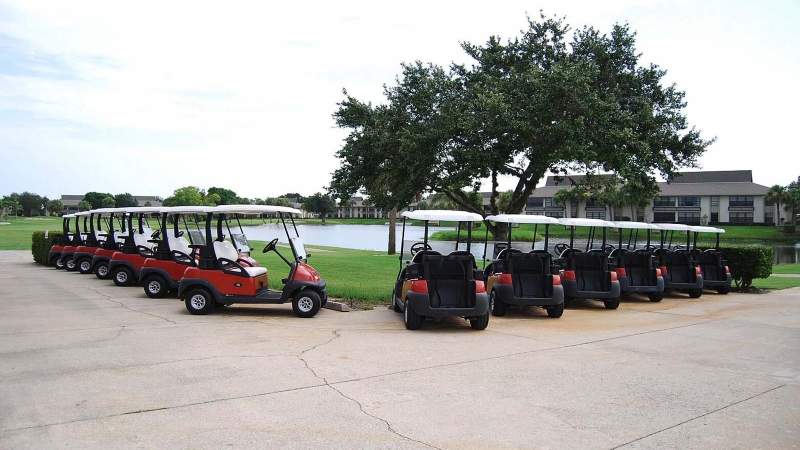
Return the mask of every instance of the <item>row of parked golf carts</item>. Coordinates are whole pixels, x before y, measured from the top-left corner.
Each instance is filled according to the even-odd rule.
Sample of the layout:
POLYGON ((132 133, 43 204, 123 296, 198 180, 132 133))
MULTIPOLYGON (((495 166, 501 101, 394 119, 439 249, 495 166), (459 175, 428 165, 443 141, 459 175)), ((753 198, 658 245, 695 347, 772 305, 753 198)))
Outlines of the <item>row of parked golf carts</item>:
MULTIPOLYGON (((418 329, 426 318, 463 317, 475 329, 486 329, 490 315, 503 316, 509 307, 543 307, 550 317, 561 317, 565 305, 577 299, 600 299, 609 310, 618 308, 621 294, 638 293, 648 296, 651 301, 660 301, 666 291, 686 292, 695 299, 706 289, 714 289, 723 294, 729 292, 731 277, 718 246, 721 229, 673 224, 658 225, 635 222, 611 222, 594 219, 559 219, 535 215, 499 215, 486 217, 463 211, 420 210, 403 213, 400 266, 392 297, 394 310, 403 314, 407 329, 418 329), (457 237, 453 250, 446 254, 435 250, 429 243, 429 224, 442 222, 457 223, 457 237), (473 229, 475 222, 486 222, 506 231, 506 240, 489 244, 487 226, 481 268, 473 253, 473 229), (423 240, 410 245, 410 259, 404 260, 406 222, 421 222, 424 227, 423 240), (513 247, 512 230, 522 224, 533 225, 533 238, 529 248, 513 247), (550 245, 551 226, 567 226, 570 231, 569 241, 550 245), (716 247, 702 251, 696 246, 699 233, 716 233, 716 247), (576 227, 589 229, 583 243, 576 242, 576 227)), ((308 257, 293 217, 301 211, 286 207, 254 205, 226 205, 218 206, 106 208, 64 215, 62 240, 50 249, 49 262, 55 267, 112 280, 118 286, 140 285, 149 298, 177 295, 191 314, 208 314, 216 308, 236 304, 267 304, 291 302, 296 316, 312 318, 327 301, 326 283, 307 261, 308 257), (239 218, 249 216, 276 218, 283 229, 291 258, 279 251, 277 238, 267 243, 262 252, 275 252, 290 270, 279 291, 269 287, 268 271, 250 256, 251 250, 239 218)))

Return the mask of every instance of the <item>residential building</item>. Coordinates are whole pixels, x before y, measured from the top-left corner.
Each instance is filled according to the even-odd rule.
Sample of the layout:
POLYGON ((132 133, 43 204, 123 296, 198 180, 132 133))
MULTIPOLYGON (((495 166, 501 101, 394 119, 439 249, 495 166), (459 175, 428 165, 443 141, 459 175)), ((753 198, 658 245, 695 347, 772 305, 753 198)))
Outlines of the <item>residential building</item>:
MULTIPOLYGON (((751 170, 711 171, 679 172, 672 181, 658 183, 660 194, 645 207, 635 208, 628 206, 613 208, 591 201, 557 203, 554 199, 556 193, 581 182, 583 175, 549 176, 542 187, 537 187, 529 198, 524 212, 528 214, 539 214, 554 217, 579 217, 612 220, 631 220, 662 223, 709 224, 775 224, 776 220, 785 221, 789 219, 786 211, 778 211, 776 206, 766 204, 765 197, 769 187, 753 182, 751 170)), ((484 207, 488 208, 489 194, 483 193, 484 207)))
MULTIPOLYGON (((64 207, 63 213, 71 213, 78 212, 78 205, 83 199, 84 195, 61 195, 61 201, 64 207)), ((157 207, 162 206, 163 198, 156 196, 134 196, 138 206, 152 206, 157 207)))

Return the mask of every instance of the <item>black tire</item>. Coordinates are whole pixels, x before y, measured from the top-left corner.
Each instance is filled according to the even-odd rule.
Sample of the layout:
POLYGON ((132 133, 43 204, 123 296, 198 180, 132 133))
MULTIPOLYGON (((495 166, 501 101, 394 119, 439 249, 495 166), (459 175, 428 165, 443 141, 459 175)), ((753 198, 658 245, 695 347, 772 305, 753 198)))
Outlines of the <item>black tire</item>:
POLYGON ((488 312, 481 316, 470 318, 469 320, 471 328, 475 330, 483 330, 487 328, 489 321, 490 313, 488 312))
POLYGON ((559 318, 563 315, 564 309, 564 305, 562 302, 562 304, 550 306, 547 306, 546 309, 548 316, 552 318, 559 318))
POLYGON ((81 274, 88 274, 92 272, 92 267, 90 258, 85 257, 80 259, 77 263, 77 265, 78 269, 81 274))
POLYGON ((617 298, 615 299, 611 299, 603 300, 604 305, 606 309, 612 310, 616 310, 619 306, 620 304, 620 300, 621 299, 617 298))
POLYGON ((310 289, 304 289, 295 295, 292 301, 292 307, 294 312, 298 317, 305 318, 310 318, 315 316, 319 311, 321 307, 321 300, 318 293, 310 289))
POLYGON ((154 274, 148 276, 143 280, 142 284, 145 294, 150 298, 164 298, 167 294, 169 290, 169 286, 163 276, 154 274))
POLYGON ((722 295, 726 295, 730 292, 730 288, 729 286, 725 286, 718 289, 717 288, 717 293, 722 295))
POLYGON ((207 289, 197 287, 199 288, 190 288, 184 295, 184 301, 187 311, 194 315, 206 315, 212 313, 216 306, 215 300, 207 289))
POLYGON ((59 259, 59 255, 55 254, 56 255, 52 255, 49 259, 49 265, 53 267, 57 267, 57 264, 59 259))
POLYGON ((648 295, 649 300, 652 302, 659 302, 663 300, 663 294, 661 293, 652 293, 648 295))
POLYGON ((424 320, 423 316, 417 314, 410 306, 406 300, 406 304, 404 310, 404 324, 407 330, 416 330, 420 328, 424 320))
POLYGON ((690 298, 699 298, 701 297, 703 293, 702 289, 692 289, 688 291, 690 298))
POLYGON ((490 294, 489 300, 491 313, 492 315, 500 317, 506 315, 507 305, 501 300, 497 299, 496 292, 495 290, 492 290, 490 294))
POLYGON ((134 281, 134 275, 132 271, 128 268, 124 266, 121 266, 114 269, 111 274, 111 277, 115 284, 116 285, 122 287, 131 286, 134 281))
POLYGON ((76 270, 77 268, 76 262, 73 257, 69 257, 69 258, 65 260, 65 265, 64 267, 66 270, 71 272, 76 270))
POLYGON ((65 269, 65 262, 63 258, 59 256, 55 264, 56 269, 62 270, 60 269, 65 269))
POLYGON ((110 273, 107 261, 103 261, 96 263, 94 270, 95 275, 98 279, 102 279, 104 280, 110 278, 110 273))
POLYGON ((399 306, 396 299, 393 298, 392 310, 397 313, 401 313, 403 312, 401 308, 399 306))

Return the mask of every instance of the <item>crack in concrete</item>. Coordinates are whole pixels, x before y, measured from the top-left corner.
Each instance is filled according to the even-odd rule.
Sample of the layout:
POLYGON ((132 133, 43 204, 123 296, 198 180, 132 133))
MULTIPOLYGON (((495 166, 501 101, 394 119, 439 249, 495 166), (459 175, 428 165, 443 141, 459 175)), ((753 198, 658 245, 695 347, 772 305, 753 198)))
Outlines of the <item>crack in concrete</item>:
POLYGON ((696 416, 670 426, 655 431, 624 443, 613 447, 608 450, 613 450, 621 448, 655 435, 675 428, 688 423, 716 413, 737 405, 748 401, 784 387, 788 385, 782 384, 764 391, 725 405, 721 407, 696 416))
POLYGON ((362 403, 356 399, 347 395, 328 381, 326 377, 321 376, 317 372, 308 362, 304 356, 306 353, 326 345, 341 337, 340 330, 336 329, 332 331, 333 336, 327 340, 303 350, 296 356, 304 365, 307 370, 316 378, 322 381, 324 385, 332 390, 343 398, 356 404, 362 414, 383 423, 389 432, 401 438, 433 449, 442 450, 442 449, 431 444, 414 438, 397 431, 388 420, 367 411, 362 403))
MULTIPOLYGON (((8 352, 0 352, 0 356, 11 356, 21 354, 26 354, 46 352, 57 350, 59 350, 75 348, 76 343, 69 343, 67 344, 54 346, 20 350, 8 352)), ((79 343, 82 346, 106 342, 119 338, 124 330, 125 332, 127 328, 126 324, 122 326, 110 328, 118 330, 113 336, 100 338, 79 343)))
POLYGON ((115 300, 109 295, 101 292, 95 288, 89 288, 93 291, 109 302, 114 303, 127 310, 137 313, 160 319, 172 324, 176 324, 178 323, 163 316, 135 309, 130 307, 122 302, 115 300))

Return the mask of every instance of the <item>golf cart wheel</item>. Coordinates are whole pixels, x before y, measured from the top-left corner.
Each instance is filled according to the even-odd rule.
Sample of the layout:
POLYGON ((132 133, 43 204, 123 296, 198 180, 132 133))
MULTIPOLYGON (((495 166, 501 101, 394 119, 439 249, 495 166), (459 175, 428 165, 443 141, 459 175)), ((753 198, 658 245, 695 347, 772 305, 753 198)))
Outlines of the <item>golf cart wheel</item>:
POLYGON ((700 289, 692 289, 688 291, 690 298, 698 298, 702 296, 703 291, 700 289))
POLYGON ((56 269, 64 269, 65 267, 65 263, 63 258, 59 257, 56 261, 55 265, 56 269))
POLYGON ((75 271, 77 266, 75 261, 74 258, 69 258, 65 263, 65 267, 67 271, 75 271))
POLYGON ((292 303, 293 312, 299 317, 304 318, 311 318, 317 314, 321 307, 321 300, 318 293, 309 289, 304 289, 294 296, 292 303))
POLYGON ((92 269, 91 260, 87 258, 82 258, 82 259, 78 261, 78 269, 81 274, 88 274, 92 272, 92 269))
POLYGON ((488 311, 487 313, 481 316, 470 318, 469 320, 471 328, 475 330, 483 330, 487 328, 489 322, 489 318, 490 314, 488 311))
POLYGON ((611 299, 605 300, 603 302, 606 309, 612 310, 616 310, 619 307, 620 301, 619 297, 615 299, 611 299))
POLYGON ((184 295, 184 302, 187 310, 194 315, 206 315, 212 313, 216 305, 214 299, 206 289, 200 288, 194 288, 188 290, 184 295))
POLYGON ((564 305, 562 302, 562 304, 550 306, 547 306, 546 309, 548 316, 552 318, 559 318, 563 315, 564 309, 564 305))
POLYGON ((142 283, 144 290, 146 294, 149 298, 161 298, 165 297, 169 290, 169 288, 164 278, 159 275, 154 274, 148 276, 142 283))
POLYGON ((99 262, 95 267, 95 274, 98 279, 108 279, 109 277, 109 270, 108 263, 106 262, 99 262))
POLYGON ((490 308, 492 315, 500 317, 506 315, 506 304, 502 301, 497 298, 495 289, 490 294, 489 300, 490 308))
POLYGON ((663 297, 663 294, 661 293, 652 293, 648 295, 649 300, 652 302, 658 302, 662 301, 663 297))
POLYGON ((726 286, 727 287, 722 287, 718 289, 717 288, 717 293, 723 295, 727 295, 730 291, 730 287, 726 286))
POLYGON ((126 267, 122 266, 114 269, 111 275, 115 285, 122 287, 130 286, 133 282, 134 275, 131 270, 126 267))
POLYGON ((420 328, 424 320, 423 316, 420 315, 415 312, 407 300, 405 305, 404 312, 404 324, 407 330, 415 330, 420 328))
POLYGON ((58 265, 59 255, 54 255, 50 257, 49 261, 49 265, 58 268, 58 265))

